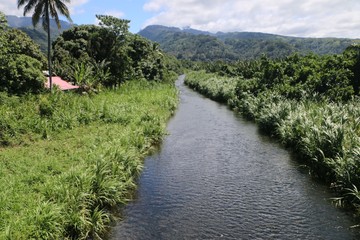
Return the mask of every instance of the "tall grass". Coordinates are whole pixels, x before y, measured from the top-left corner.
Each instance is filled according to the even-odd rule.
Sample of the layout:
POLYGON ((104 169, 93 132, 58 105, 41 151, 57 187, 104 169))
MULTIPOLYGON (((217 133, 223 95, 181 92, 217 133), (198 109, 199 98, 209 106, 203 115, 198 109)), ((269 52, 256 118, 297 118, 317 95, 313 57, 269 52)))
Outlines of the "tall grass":
POLYGON ((125 203, 130 199, 129 191, 136 187, 135 180, 142 168, 142 159, 164 135, 166 122, 176 108, 177 96, 175 88, 171 85, 134 81, 123 84, 119 89, 105 91, 97 95, 83 96, 59 93, 53 95, 29 96, 24 98, 10 97, 2 95, 0 99, 2 139, 3 146, 0 150, 0 219, 0 239, 100 239, 113 219, 112 212, 113 208, 125 203))
POLYGON ((237 81, 235 80, 239 78, 222 77, 215 74, 210 74, 203 71, 198 71, 196 72, 190 72, 187 74, 186 83, 188 85, 195 90, 209 97, 214 100, 222 102, 226 102, 234 97, 235 89, 237 81))
MULTIPOLYGON (((185 81, 189 86, 213 98, 218 95, 229 96, 225 100, 230 106, 241 112, 244 116, 257 122, 261 129, 277 138, 285 145, 294 150, 301 160, 305 161, 313 175, 325 181, 337 191, 343 204, 358 208, 360 203, 357 191, 360 187, 360 103, 357 98, 346 103, 335 103, 324 100, 316 101, 306 99, 290 100, 271 90, 256 94, 246 92, 236 93, 236 85, 241 81, 250 81, 237 78, 227 78, 224 82, 222 77, 218 77, 214 74, 206 74, 202 72, 190 72, 185 81), (223 83, 225 87, 218 87, 223 83), (222 93, 225 88, 228 92, 222 93)), ((243 82, 239 84, 248 84, 243 82)))

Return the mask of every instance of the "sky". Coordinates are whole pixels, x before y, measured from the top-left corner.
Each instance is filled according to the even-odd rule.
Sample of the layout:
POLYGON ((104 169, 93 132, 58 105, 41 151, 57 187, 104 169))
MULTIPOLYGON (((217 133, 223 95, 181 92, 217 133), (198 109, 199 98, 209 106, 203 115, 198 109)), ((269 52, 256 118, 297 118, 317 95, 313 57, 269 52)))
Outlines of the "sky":
MULTIPOLYGON (((104 14, 130 20, 130 31, 136 33, 149 25, 157 24, 182 28, 186 27, 213 32, 235 32, 261 32, 300 37, 328 37, 351 38, 360 38, 360 0, 71 0, 68 5, 74 24, 96 24, 96 14, 104 14)), ((17 9, 17 0, 0 0, 0 10, 7 15, 23 16, 23 9, 17 9)))

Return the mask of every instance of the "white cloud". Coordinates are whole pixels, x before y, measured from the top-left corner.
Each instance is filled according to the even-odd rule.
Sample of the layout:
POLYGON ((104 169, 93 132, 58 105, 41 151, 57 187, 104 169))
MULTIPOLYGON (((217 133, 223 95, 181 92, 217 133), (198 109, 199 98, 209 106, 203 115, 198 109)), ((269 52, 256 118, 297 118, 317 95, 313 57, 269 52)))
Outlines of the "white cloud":
POLYGON ((6 14, 6 15, 10 15, 23 16, 23 10, 22 8, 18 9, 17 6, 17 0, 0 0, 0 11, 6 14))
POLYGON ((203 30, 215 32, 218 31, 252 31, 265 32, 285 35, 311 37, 345 37, 360 38, 360 0, 354 0, 274 0, 174 0, 170 1, 166 0, 150 0, 143 6, 144 10, 155 13, 155 15, 145 23, 145 25, 158 24, 181 27, 189 26, 193 28, 203 30))
POLYGON ((68 3, 68 7, 71 15, 74 15, 83 13, 85 10, 81 8, 82 6, 86 4, 89 0, 71 0, 70 3, 69 5, 68 3))

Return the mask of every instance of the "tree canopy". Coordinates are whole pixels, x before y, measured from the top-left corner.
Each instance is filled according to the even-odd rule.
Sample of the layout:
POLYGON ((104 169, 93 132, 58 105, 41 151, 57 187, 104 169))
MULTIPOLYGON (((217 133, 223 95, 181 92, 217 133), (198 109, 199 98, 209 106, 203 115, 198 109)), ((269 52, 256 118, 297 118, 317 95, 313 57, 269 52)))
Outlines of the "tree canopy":
POLYGON ((76 82, 77 81, 74 77, 76 70, 73 66, 78 66, 82 64, 88 65, 88 67, 83 69, 93 70, 99 68, 99 64, 102 63, 101 71, 109 71, 110 75, 105 79, 102 80, 101 84, 107 86, 114 86, 128 79, 135 78, 145 78, 149 80, 164 80, 168 74, 166 68, 167 60, 158 47, 158 44, 152 42, 138 35, 131 34, 128 30, 129 26, 129 20, 118 19, 112 16, 98 15, 100 22, 100 26, 90 25, 86 25, 76 26, 62 33, 53 43, 55 71, 65 78, 76 82))
POLYGON ((38 92, 44 89, 45 78, 42 73, 43 66, 46 62, 44 55, 40 52, 39 46, 34 43, 26 34, 19 30, 7 28, 6 19, 1 16, 5 16, 0 12, 0 22, 1 20, 0 36, 0 91, 4 91, 13 94, 20 94, 30 92, 38 92))

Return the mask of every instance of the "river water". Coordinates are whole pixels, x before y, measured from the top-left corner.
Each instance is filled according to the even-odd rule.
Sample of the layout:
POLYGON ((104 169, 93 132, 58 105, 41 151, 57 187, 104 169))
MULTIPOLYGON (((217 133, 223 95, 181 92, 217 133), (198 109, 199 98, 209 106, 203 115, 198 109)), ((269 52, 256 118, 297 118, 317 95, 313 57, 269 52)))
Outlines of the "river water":
POLYGON ((165 139, 159 151, 146 159, 143 172, 139 179, 139 185, 135 199, 123 209, 123 219, 112 230, 110 239, 318 239, 360 239, 359 235, 349 227, 356 224, 347 214, 331 205, 330 194, 326 187, 313 181, 302 167, 292 159, 290 153, 271 139, 258 133, 257 126, 243 119, 223 105, 210 100, 187 88, 183 83, 183 76, 177 82, 181 100, 178 110, 167 126, 169 134, 165 139))

